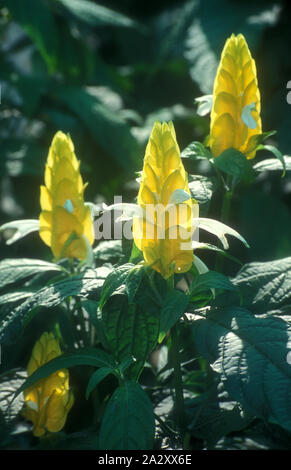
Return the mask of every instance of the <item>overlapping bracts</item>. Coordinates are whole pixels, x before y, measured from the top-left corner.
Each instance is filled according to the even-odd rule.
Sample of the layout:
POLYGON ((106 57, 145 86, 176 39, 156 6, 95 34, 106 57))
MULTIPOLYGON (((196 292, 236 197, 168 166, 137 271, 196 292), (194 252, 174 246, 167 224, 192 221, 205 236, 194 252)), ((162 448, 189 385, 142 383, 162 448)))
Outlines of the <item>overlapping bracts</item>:
POLYGON ((49 150, 45 173, 45 186, 41 186, 40 202, 42 211, 40 215, 40 236, 45 243, 50 246, 56 259, 67 257, 82 260, 86 259, 87 255, 88 249, 93 243, 94 239, 93 224, 89 207, 84 204, 84 190, 86 186, 83 183, 79 168, 80 164, 76 157, 73 144, 70 137, 59 131, 54 137, 49 150))
POLYGON ((248 47, 246 40, 242 34, 236 36, 233 34, 226 42, 222 53, 220 62, 214 84, 213 95, 213 105, 211 115, 211 121, 209 145, 214 156, 218 156, 225 150, 232 147, 245 154, 248 159, 254 158, 256 153, 253 136, 263 133, 262 132, 260 113, 260 95, 257 78, 256 66, 248 47))
MULTIPOLYGON (((24 409, 22 413, 24 417, 33 422, 33 434, 38 437, 42 436, 48 432, 57 432, 61 430, 66 422, 67 416, 74 402, 73 394, 69 387, 69 373, 67 369, 62 369, 37 382, 37 383, 24 391, 24 409)), ((45 332, 35 344, 27 369, 28 376, 32 375, 36 370, 49 361, 62 354, 59 343, 52 333, 45 332)))
POLYGON ((194 257, 191 242, 193 231, 192 223, 193 205, 198 212, 197 202, 191 200, 188 184, 188 177, 181 160, 180 153, 173 124, 155 122, 146 150, 138 198, 138 204, 144 211, 144 217, 134 219, 133 230, 134 240, 137 246, 143 253, 145 262, 165 278, 169 277, 174 273, 180 273, 187 272, 191 267, 194 257))

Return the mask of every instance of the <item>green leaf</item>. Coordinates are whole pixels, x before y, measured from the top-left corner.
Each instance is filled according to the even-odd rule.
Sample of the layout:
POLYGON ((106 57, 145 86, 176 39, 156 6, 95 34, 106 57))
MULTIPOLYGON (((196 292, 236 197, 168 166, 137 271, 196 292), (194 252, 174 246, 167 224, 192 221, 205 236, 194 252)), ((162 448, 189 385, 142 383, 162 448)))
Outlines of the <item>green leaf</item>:
POLYGON ((251 182, 254 178, 254 173, 251 165, 244 154, 233 148, 229 148, 221 153, 218 157, 213 158, 213 164, 222 171, 232 176, 233 178, 233 185, 241 181, 247 181, 251 182))
POLYGON ((190 176, 189 181, 189 189, 192 197, 197 201, 199 205, 206 204, 210 202, 214 191, 217 185, 217 180, 214 178, 205 177, 205 176, 196 175, 194 176, 190 176))
POLYGON ((251 136, 248 142, 248 152, 245 154, 247 155, 252 152, 258 150, 260 146, 266 139, 275 134, 276 134, 276 131, 274 129, 273 131, 263 132, 260 134, 256 134, 251 136))
POLYGON ((106 376, 115 372, 113 368, 103 367, 101 367, 101 368, 95 371, 90 378, 86 391, 86 400, 88 400, 89 396, 94 389, 106 376))
POLYGON ((199 439, 205 439, 207 442, 207 448, 212 447, 220 438, 236 431, 239 431, 247 427, 255 418, 245 411, 238 402, 231 399, 220 383, 217 392, 214 387, 191 400, 186 401, 186 411, 189 422, 189 429, 192 435, 199 439))
POLYGON ((131 381, 126 382, 114 392, 106 408, 101 427, 100 433, 99 448, 106 450, 145 450, 152 449, 155 429, 154 415, 151 402, 147 395, 138 383, 131 381))
POLYGON ((274 154, 277 159, 281 162, 283 170, 282 175, 282 177, 284 177, 286 173, 286 166, 284 157, 280 150, 275 147, 271 145, 260 145, 258 148, 259 151, 260 149, 269 151, 274 154))
POLYGON ((241 241, 245 246, 249 248, 249 246, 245 239, 236 231, 230 227, 216 220, 212 219, 204 218, 200 217, 198 218, 194 218, 193 221, 196 226, 205 230, 217 236, 220 240, 222 244, 224 249, 228 249, 229 245, 225 235, 231 235, 235 237, 241 241))
MULTIPOLYGON (((253 168, 255 172, 260 173, 266 171, 281 171, 282 169, 282 164, 280 160, 273 158, 269 158, 271 159, 266 159, 255 164, 253 168)), ((291 156, 288 156, 284 155, 284 159, 286 171, 290 171, 291 169, 291 156)))
POLYGON ((129 356, 135 357, 136 362, 130 366, 125 375, 135 379, 140 373, 145 362, 157 343, 159 331, 159 310, 156 308, 150 309, 147 304, 143 299, 142 289, 141 288, 134 304, 128 304, 128 299, 126 295, 113 295, 103 308, 102 313, 102 320, 104 331, 112 352, 119 363, 129 356))
POLYGON ((196 160, 206 159, 208 160, 212 158, 212 155, 210 151, 201 143, 196 141, 194 141, 185 148, 181 154, 181 157, 184 158, 196 160))
POLYGON ((85 365, 103 368, 104 367, 111 369, 114 369, 115 365, 114 361, 111 355, 100 349, 94 348, 86 348, 70 353, 65 353, 53 359, 46 363, 29 376, 20 388, 16 391, 16 396, 27 388, 35 384, 39 380, 47 377, 53 373, 61 369, 73 367, 81 365, 85 365))
POLYGON ((115 269, 109 274, 104 283, 102 291, 100 300, 99 307, 102 310, 107 301, 111 295, 115 292, 121 287, 125 285, 128 274, 131 269, 135 267, 133 264, 127 263, 115 269))
MULTIPOLYGON (((13 369, 8 372, 6 372, 0 376, 0 415, 4 420, 5 425, 10 425, 15 419, 17 417, 23 406, 23 396, 19 395, 14 401, 13 399, 16 391, 24 382, 27 376, 26 371, 19 369, 13 369)), ((1 434, 2 429, 0 429, 0 436, 1 434)))
POLYGON ((225 388, 232 397, 251 413, 264 419, 275 422, 289 431, 291 430, 291 403, 288 397, 291 392, 291 369, 288 360, 288 348, 291 343, 291 325, 279 318, 269 316, 264 318, 256 317, 249 311, 236 307, 226 309, 212 309, 204 318, 194 322, 193 331, 195 342, 199 352, 212 363, 213 369, 220 374, 225 388))
POLYGON ((105 241, 101 241, 95 249, 93 250, 95 257, 96 260, 104 262, 111 262, 115 263, 123 256, 122 251, 122 245, 121 240, 107 240, 105 241))
POLYGON ((6 294, 0 295, 0 306, 3 306, 1 305, 7 306, 11 304, 27 298, 31 296, 35 292, 31 291, 21 290, 23 291, 18 291, 10 292, 6 294))
POLYGON ((236 277, 232 279, 233 284, 239 289, 242 295, 244 306, 251 308, 257 313, 263 313, 268 310, 282 307, 291 300, 291 257, 269 262, 253 262, 245 265, 238 273, 236 277))
POLYGON ((208 272, 195 277, 192 282, 190 288, 191 296, 209 289, 222 289, 232 291, 236 291, 237 289, 231 281, 224 275, 218 272, 212 271, 208 271, 208 272))
POLYGON ((128 301, 129 303, 133 303, 136 293, 139 288, 143 278, 144 274, 144 267, 141 265, 137 266, 133 267, 135 268, 130 269, 126 278, 126 290, 128 297, 128 301))
POLYGON ((12 244, 22 238, 31 233, 35 231, 39 231, 39 220, 29 219, 25 219, 27 220, 18 220, 10 222, 3 224, 0 228, 0 233, 1 231, 10 230, 15 231, 6 242, 8 246, 9 245, 12 244))
POLYGON ((167 332, 167 331, 171 329, 185 312, 190 299, 189 300, 189 296, 178 290, 172 289, 174 290, 169 291, 163 301, 161 310, 160 325, 160 333, 159 340, 160 342, 167 332))
POLYGON ((8 8, 16 22, 20 24, 35 43, 47 65, 50 72, 54 72, 57 64, 58 42, 58 33, 55 21, 50 9, 50 1, 46 0, 37 0, 37 3, 33 0, 8 0, 6 3, 6 7, 8 8))
POLYGON ((83 297, 87 297, 91 293, 102 287, 105 278, 111 270, 105 268, 89 269, 84 273, 80 275, 73 276, 67 279, 53 283, 48 286, 41 289, 31 296, 17 308, 9 311, 7 315, 0 319, 0 342, 5 343, 14 342, 21 333, 23 328, 28 325, 33 317, 32 310, 38 307, 54 307, 60 304, 63 300, 72 295, 83 297))
POLYGON ((133 240, 132 247, 132 248, 129 261, 131 263, 135 263, 139 262, 143 260, 143 255, 141 250, 139 250, 133 240))
POLYGON ((98 145, 107 153, 112 156, 121 167, 121 168, 132 171, 137 168, 137 156, 139 153, 139 148, 136 140, 132 134, 130 128, 119 112, 117 112, 106 105, 96 96, 85 89, 70 86, 66 86, 57 89, 55 93, 58 99, 62 101, 69 108, 85 123, 98 145), (114 134, 114 139, 111 138, 114 134))
POLYGON ((46 262, 41 260, 33 259, 19 258, 21 259, 6 259, 0 262, 0 288, 32 276, 40 272, 53 271, 61 271, 61 267, 57 264, 46 262))
POLYGON ((88 24, 92 26, 113 26, 129 28, 136 28, 142 25, 138 25, 138 23, 126 16, 117 11, 108 8, 102 5, 97 4, 87 0, 57 0, 57 3, 61 4, 64 8, 70 12, 75 18, 88 24))

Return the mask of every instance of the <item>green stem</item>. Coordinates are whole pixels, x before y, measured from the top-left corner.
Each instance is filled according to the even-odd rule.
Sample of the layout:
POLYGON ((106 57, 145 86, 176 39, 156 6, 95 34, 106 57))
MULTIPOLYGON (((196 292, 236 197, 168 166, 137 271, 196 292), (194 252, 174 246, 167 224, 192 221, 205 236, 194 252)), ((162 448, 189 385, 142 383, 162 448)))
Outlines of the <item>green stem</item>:
POLYGON ((172 355, 174 370, 174 376, 175 398, 175 409, 176 421, 181 434, 182 440, 185 432, 185 420, 184 405, 183 386, 181 368, 179 353, 179 349, 177 329, 177 325, 174 325, 171 330, 172 346, 172 355))
MULTIPOLYGON (((228 223, 229 215, 230 214, 231 202, 233 194, 233 190, 227 190, 224 195, 221 213, 221 222, 224 223, 228 223)), ((224 261, 224 257, 217 253, 215 267, 215 271, 222 272, 223 270, 224 261)))

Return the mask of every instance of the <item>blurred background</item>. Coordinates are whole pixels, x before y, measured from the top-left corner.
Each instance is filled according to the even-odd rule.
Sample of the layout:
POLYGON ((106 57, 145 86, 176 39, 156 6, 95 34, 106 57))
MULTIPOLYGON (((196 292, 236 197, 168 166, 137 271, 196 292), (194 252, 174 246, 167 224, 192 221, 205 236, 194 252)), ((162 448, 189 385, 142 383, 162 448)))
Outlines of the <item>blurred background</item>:
MULTIPOLYGON (((291 5, 289 1, 257 0, 166 0, 155 1, 121 0, 94 1, 90 0, 4 0, 0 7, 0 69, 1 91, 0 120, 0 224, 14 219, 39 218, 39 187, 43 182, 44 168, 50 143, 57 130, 69 132, 74 143, 84 180, 90 182, 85 194, 87 201, 112 203, 114 195, 122 195, 125 202, 132 202, 137 195, 136 172, 141 170, 146 143, 155 120, 173 120, 181 150, 195 140, 203 141, 209 131, 209 115, 199 117, 194 99, 205 94, 211 94, 216 70, 225 41, 232 33, 245 35, 256 64, 261 95, 263 131, 278 130, 271 142, 285 154, 291 155, 291 106, 287 102, 287 84, 291 77, 290 39, 291 5)), ((243 261, 270 260, 291 255, 291 177, 281 178, 281 172, 262 173, 254 185, 240 187, 237 191, 229 224, 238 230, 250 243, 252 249, 239 253, 243 261)), ((38 234, 34 234, 8 248, 0 234, 0 257, 39 257, 50 259, 51 253, 40 240, 38 234)), ((220 218, 221 196, 219 192, 203 211, 213 218, 220 218)), ((209 169, 198 163, 185 160, 186 170, 209 177, 209 169)), ((269 156, 261 152, 256 155, 256 162, 269 156)), ((235 255, 236 241, 232 245, 235 255)))

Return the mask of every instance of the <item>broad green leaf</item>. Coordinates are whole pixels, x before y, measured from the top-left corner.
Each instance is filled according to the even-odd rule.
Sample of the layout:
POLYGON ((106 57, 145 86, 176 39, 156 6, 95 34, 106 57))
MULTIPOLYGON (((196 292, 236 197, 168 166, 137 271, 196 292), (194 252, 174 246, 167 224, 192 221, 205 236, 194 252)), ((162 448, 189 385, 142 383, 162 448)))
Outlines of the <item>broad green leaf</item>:
POLYGON ((7 0, 6 5, 16 22, 20 24, 35 43, 46 63, 50 72, 54 72, 57 64, 58 44, 58 33, 55 21, 51 11, 51 2, 47 0, 37 0, 37 3, 33 0, 7 0))
POLYGON ((244 154, 233 148, 229 148, 221 153, 218 157, 213 158, 213 164, 222 171, 232 176, 233 178, 233 184, 234 184, 240 181, 252 181, 254 177, 254 173, 251 165, 249 161, 244 154))
POLYGON ((236 291, 237 289, 230 280, 226 276, 221 273, 213 271, 208 271, 208 272, 195 277, 193 280, 189 289, 191 294, 191 296, 209 289, 221 289, 233 291, 236 291))
POLYGON ((208 159, 212 158, 212 154, 211 153, 202 143, 194 141, 185 148, 181 154, 182 159, 183 158, 193 159, 195 160, 208 159))
POLYGON ((156 307, 149 309, 145 299, 144 303, 142 299, 143 293, 141 288, 136 298, 134 304, 128 304, 128 300, 126 295, 115 295, 111 297, 102 309, 102 322, 107 340, 116 359, 119 363, 129 356, 132 356, 136 361, 124 374, 134 379, 138 376, 145 362, 157 343, 159 331, 159 311, 156 307))
POLYGON ((202 176, 195 176, 197 175, 189 177, 189 189, 192 197, 197 201, 199 205, 209 203, 212 197, 214 191, 217 185, 216 179, 202 176))
POLYGON ((123 256, 122 251, 122 245, 121 240, 112 240, 106 241, 108 240, 104 241, 101 241, 93 251, 95 256, 95 259, 99 261, 106 262, 115 262, 119 260, 123 256))
POLYGON ((130 270, 126 278, 126 290, 128 297, 128 302, 133 304, 136 293, 139 288, 143 278, 144 274, 144 268, 142 265, 138 265, 131 269, 130 270))
POLYGON ((288 362, 288 354, 291 341, 291 325, 279 318, 269 316, 264 318, 257 317, 247 310, 237 307, 232 307, 228 309, 211 309, 204 318, 194 322, 193 330, 194 340, 200 354, 210 361, 214 370, 220 374, 225 388, 232 398, 238 401, 249 412, 259 417, 275 422, 286 429, 291 431, 291 403, 288 397, 291 392, 291 368, 288 362))
MULTIPOLYGON (((21 410, 23 406, 23 396, 19 395, 17 399, 13 400, 16 390, 23 384, 25 380, 27 375, 25 370, 19 369, 13 369, 8 372, 6 372, 0 376, 0 412, 1 418, 3 418, 6 425, 11 424, 15 419, 21 410)), ((0 436, 1 434, 2 428, 0 431, 0 436)))
POLYGON ((242 295, 244 306, 251 308, 257 313, 263 313, 269 310, 281 307, 290 302, 291 298, 291 257, 269 262, 254 262, 247 264, 241 268, 236 277, 232 279, 233 284, 239 289, 242 295))
POLYGON ((109 268, 88 269, 84 274, 73 276, 67 279, 53 283, 48 286, 41 289, 31 296, 18 307, 11 311, 4 317, 0 317, 0 343, 13 342, 19 335, 22 331, 23 327, 27 325, 33 317, 32 310, 38 307, 53 307, 58 305, 66 298, 73 295, 83 297, 87 297, 89 293, 93 292, 101 288, 105 278, 110 271, 109 268))
POLYGON ((222 393, 220 390, 221 382, 216 391, 213 387, 207 391, 198 396, 186 401, 186 412, 189 423, 189 429, 192 435, 200 439, 205 439, 207 443, 207 448, 212 447, 220 438, 236 431, 239 431, 245 428, 254 420, 254 416, 246 412, 239 403, 231 399, 222 386, 222 393))
POLYGON ((3 231, 8 230, 15 231, 6 242, 8 246, 9 245, 14 243, 20 239, 33 232, 39 230, 39 220, 29 219, 25 220, 18 220, 10 222, 3 224, 0 228, 0 232, 3 231))
POLYGON ((122 286, 125 285, 126 280, 129 272, 132 268, 135 268, 135 265, 129 263, 121 266, 111 272, 106 279, 103 286, 100 300, 99 307, 102 310, 109 297, 122 286))
POLYGON ((131 263, 135 263, 139 262, 143 260, 143 256, 142 251, 138 249, 134 241, 133 240, 132 247, 129 262, 131 263))
POLYGON ((65 353, 49 361, 39 368, 32 374, 31 374, 16 392, 16 396, 27 388, 35 384, 39 380, 47 377, 53 373, 61 369, 73 367, 81 365, 85 365, 102 368, 103 367, 113 369, 115 365, 113 358, 109 354, 102 350, 97 348, 84 348, 71 353, 65 353))
POLYGON ((99 383, 108 375, 114 373, 114 370, 111 366, 110 368, 106 367, 101 367, 92 374, 88 383, 86 391, 86 399, 88 399, 90 394, 99 383))
POLYGON ((0 262, 0 288, 5 286, 27 278, 32 276, 41 272, 57 271, 61 271, 61 267, 57 264, 46 262, 41 260, 35 259, 19 258, 21 259, 6 259, 0 262))
POLYGON ((60 100, 77 115, 86 125, 97 143, 107 153, 114 158, 123 169, 132 170, 136 169, 137 165, 137 156, 139 153, 139 148, 136 140, 132 134, 130 128, 119 112, 117 112, 107 106, 96 96, 84 88, 71 87, 65 86, 55 90, 56 97, 60 100), (114 139, 111 138, 114 134, 114 139))
POLYGON ((159 341, 166 335, 167 331, 171 329, 185 312, 190 299, 189 300, 189 296, 178 290, 174 289, 169 291, 163 301, 161 310, 160 323, 160 334, 159 341))
POLYGON ((57 2, 67 9, 75 18, 88 24, 92 26, 115 26, 129 28, 137 28, 139 25, 133 20, 117 11, 112 10, 102 5, 97 4, 91 1, 85 0, 57 0, 57 2))
MULTIPOLYGON (((256 164, 255 164, 253 168, 255 172, 260 173, 266 171, 282 171, 282 162, 275 158, 269 158, 271 159, 266 159, 261 161, 256 164)), ((291 156, 284 155, 284 159, 285 163, 286 171, 290 171, 291 169, 291 156)))
POLYGON ((127 381, 115 391, 107 405, 103 419, 100 432, 99 447, 105 450, 145 450, 152 449, 155 429, 154 415, 152 405, 150 400, 145 392, 138 383, 131 381, 127 381))
MULTIPOLYGON (((10 304, 27 298, 31 296, 35 292, 31 291, 21 290, 23 291, 18 291, 10 292, 6 294, 0 295, 0 306, 10 304)), ((1 313, 0 315, 1 317, 1 313)))

